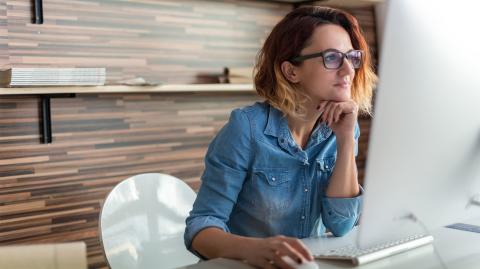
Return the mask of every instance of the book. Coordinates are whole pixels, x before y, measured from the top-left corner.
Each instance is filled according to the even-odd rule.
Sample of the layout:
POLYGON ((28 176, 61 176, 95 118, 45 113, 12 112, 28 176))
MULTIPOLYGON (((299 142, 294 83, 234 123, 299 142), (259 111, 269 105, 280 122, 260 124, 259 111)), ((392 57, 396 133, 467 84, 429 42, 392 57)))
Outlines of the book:
POLYGON ((0 86, 5 87, 20 87, 43 86, 96 86, 105 84, 106 74, 105 68, 15 68, 0 71, 0 86))

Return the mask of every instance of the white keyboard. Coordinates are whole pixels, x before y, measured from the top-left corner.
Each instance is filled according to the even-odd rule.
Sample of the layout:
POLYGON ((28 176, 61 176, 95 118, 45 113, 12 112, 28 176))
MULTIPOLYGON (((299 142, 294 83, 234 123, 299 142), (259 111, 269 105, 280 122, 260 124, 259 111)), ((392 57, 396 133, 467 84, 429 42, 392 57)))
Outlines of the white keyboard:
POLYGON ((360 265, 374 261, 416 248, 422 246, 429 244, 433 241, 433 237, 430 235, 414 235, 409 237, 399 240, 386 243, 381 245, 377 245, 370 248, 362 249, 352 245, 347 246, 336 249, 327 250, 324 252, 320 252, 314 253, 315 258, 320 259, 331 259, 350 260, 355 265, 360 265))

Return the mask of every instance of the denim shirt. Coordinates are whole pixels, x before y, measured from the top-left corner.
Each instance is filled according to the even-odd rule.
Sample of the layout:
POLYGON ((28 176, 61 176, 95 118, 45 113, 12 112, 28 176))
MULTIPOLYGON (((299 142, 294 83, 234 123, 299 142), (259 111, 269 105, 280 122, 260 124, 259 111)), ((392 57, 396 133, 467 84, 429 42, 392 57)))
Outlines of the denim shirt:
MULTIPOLYGON (((186 228, 184 236, 186 247, 198 256, 191 248, 192 239, 200 231, 208 227, 216 227, 236 235, 255 237, 263 237, 282 235, 300 238, 321 236, 327 227, 335 236, 342 236, 352 229, 360 214, 362 195, 351 198, 330 198, 324 195, 336 161, 336 139, 331 129, 323 123, 316 126, 310 137, 305 149, 300 148, 295 142, 289 129, 287 120, 280 111, 265 102, 234 110, 231 114, 229 121, 219 132, 209 146, 205 159, 205 167, 199 192, 189 216, 186 220, 186 228)), ((359 123, 355 127, 355 156, 358 151, 359 123)))

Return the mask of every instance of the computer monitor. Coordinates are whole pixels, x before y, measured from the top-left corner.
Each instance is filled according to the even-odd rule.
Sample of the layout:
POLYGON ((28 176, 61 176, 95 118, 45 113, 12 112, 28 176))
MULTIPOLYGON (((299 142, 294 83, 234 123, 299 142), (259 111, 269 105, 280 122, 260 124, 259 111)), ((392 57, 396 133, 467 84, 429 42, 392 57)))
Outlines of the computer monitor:
POLYGON ((386 22, 379 69, 379 82, 375 102, 375 108, 369 144, 365 181, 364 209, 360 222, 358 244, 362 247, 400 237, 413 232, 420 232, 455 222, 480 216, 480 206, 470 205, 470 200, 480 192, 480 16, 478 12, 480 5, 477 1, 415 0, 392 0, 387 3, 386 22), (416 223, 408 215, 419 219, 416 223))

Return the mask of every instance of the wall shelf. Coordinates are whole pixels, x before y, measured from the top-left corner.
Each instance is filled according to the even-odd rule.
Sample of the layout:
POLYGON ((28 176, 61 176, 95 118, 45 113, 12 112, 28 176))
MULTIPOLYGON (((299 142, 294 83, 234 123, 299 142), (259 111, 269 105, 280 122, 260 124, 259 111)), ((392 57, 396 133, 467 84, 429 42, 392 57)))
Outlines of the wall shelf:
POLYGON ((169 84, 157 86, 126 86, 122 85, 110 86, 70 86, 48 87, 0 88, 0 96, 5 95, 40 95, 41 102, 40 111, 40 117, 39 121, 42 134, 42 143, 47 144, 52 143, 53 139, 52 131, 51 102, 51 98, 73 98, 76 94, 95 93, 97 94, 102 93, 167 93, 198 92, 219 92, 224 93, 247 92, 254 93, 252 84, 169 84))
POLYGON ((167 85, 151 86, 135 86, 117 85, 95 86, 69 86, 47 87, 30 87, 0 88, 0 95, 26 95, 39 94, 43 95, 54 94, 71 94, 94 93, 162 93, 185 92, 253 92, 253 84, 165 84, 167 85))

